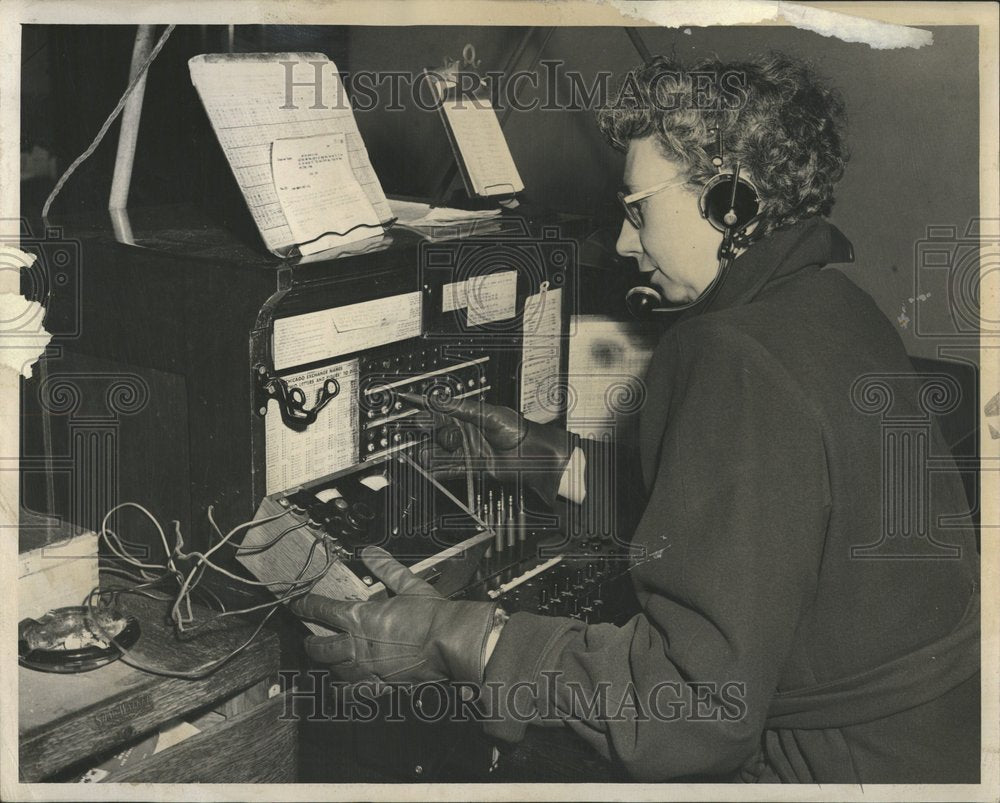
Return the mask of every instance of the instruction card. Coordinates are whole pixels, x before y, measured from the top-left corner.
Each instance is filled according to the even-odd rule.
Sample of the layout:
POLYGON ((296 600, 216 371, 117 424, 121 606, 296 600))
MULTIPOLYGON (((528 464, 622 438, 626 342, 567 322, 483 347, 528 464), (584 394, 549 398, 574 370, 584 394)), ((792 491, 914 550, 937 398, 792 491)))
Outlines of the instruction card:
POLYGON ((511 319, 516 313, 517 271, 505 271, 496 273, 473 277, 463 281, 444 285, 442 296, 442 312, 449 312, 465 308, 467 312, 469 326, 480 326, 491 322, 511 319))
POLYGON ((547 423, 557 418, 561 410, 560 401, 563 395, 559 384, 561 353, 562 289, 547 289, 526 299, 523 312, 524 334, 521 369, 520 412, 529 420, 539 423, 547 423))
POLYGON ((358 363, 357 359, 284 377, 290 388, 299 388, 305 395, 307 409, 311 408, 325 382, 333 378, 339 385, 339 392, 319 413, 315 422, 302 432, 287 427, 281 419, 277 401, 270 400, 265 424, 266 474, 266 494, 272 494, 355 465, 358 460, 358 363))
POLYGON ((272 352, 274 367, 279 370, 335 357, 417 336, 422 333, 422 295, 420 291, 408 293, 274 320, 272 352))

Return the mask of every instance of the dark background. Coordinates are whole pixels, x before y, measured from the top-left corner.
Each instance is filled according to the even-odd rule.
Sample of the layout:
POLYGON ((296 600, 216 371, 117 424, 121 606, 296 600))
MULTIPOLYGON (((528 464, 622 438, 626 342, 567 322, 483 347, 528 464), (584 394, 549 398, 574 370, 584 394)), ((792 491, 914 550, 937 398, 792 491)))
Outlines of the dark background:
MULTIPOLYGON (((919 303, 923 333, 954 330, 948 293, 938 291, 925 301, 915 300, 916 249, 930 225, 952 225, 961 233, 978 214, 978 33, 973 27, 935 27, 931 47, 882 51, 789 27, 732 28, 640 29, 649 50, 693 59, 713 53, 723 58, 740 58, 774 49, 807 58, 843 93, 849 113, 851 161, 839 189, 832 219, 855 244, 858 260, 847 272, 868 291, 897 326, 911 354, 937 356, 941 338, 917 334, 912 323, 899 320, 901 311, 911 320, 919 303)), ((501 70, 529 29, 505 27, 179 26, 150 70, 130 201, 132 207, 179 201, 203 202, 216 215, 247 215, 190 81, 186 60, 197 53, 228 51, 320 51, 331 57, 341 70, 414 70, 442 65, 445 56, 458 57, 466 43, 474 45, 483 70, 501 70)), ((135 26, 24 26, 22 49, 22 151, 40 145, 56 155, 58 175, 88 145, 126 85, 135 26)), ((591 110, 537 110, 512 112, 504 128, 530 199, 548 208, 591 215, 611 229, 621 224, 613 203, 623 160, 602 141, 591 110)), ((400 113, 378 109, 357 113, 360 129, 386 192, 430 197, 437 192, 452 157, 436 113, 423 111, 410 106, 400 113)), ((599 69, 621 74, 640 60, 624 29, 568 27, 533 31, 517 68, 537 69, 537 59, 562 61, 566 70, 578 70, 588 87, 599 69)), ((106 206, 118 131, 116 123, 95 153, 70 180, 53 209, 53 214, 106 206)), ((41 177, 22 184, 22 214, 36 215, 53 182, 41 177)), ((388 103, 388 88, 381 87, 380 100, 388 103)))

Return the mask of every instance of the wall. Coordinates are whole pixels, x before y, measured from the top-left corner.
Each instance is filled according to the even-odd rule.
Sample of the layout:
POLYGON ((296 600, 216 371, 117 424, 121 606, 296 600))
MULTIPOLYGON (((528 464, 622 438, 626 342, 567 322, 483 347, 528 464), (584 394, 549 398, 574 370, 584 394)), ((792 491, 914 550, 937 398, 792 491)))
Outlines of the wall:
MULTIPOLYGON (((788 27, 747 27, 675 30, 644 28, 641 34, 652 52, 694 58, 711 53, 735 59, 774 49, 807 58, 842 91, 849 113, 851 162, 839 189, 832 219, 856 245, 857 262, 846 271, 869 292, 897 326, 910 353, 935 357, 941 338, 917 335, 913 306, 920 304, 921 331, 949 331, 954 327, 945 285, 939 281, 925 302, 915 298, 916 249, 930 225, 952 225, 962 234, 978 213, 978 72, 976 28, 934 28, 934 45, 917 50, 880 51, 788 27)), ((549 207, 615 220, 614 195, 620 180, 622 158, 604 144, 590 111, 538 110, 512 113, 505 127, 511 150, 531 198, 549 207)), ((349 57, 352 69, 413 69, 440 64, 445 53, 457 56, 465 42, 474 44, 485 68, 500 69, 524 29, 447 28, 355 29, 351 31, 349 57)), ((363 134, 387 189, 418 194, 431 193, 448 159, 447 147, 433 114, 410 110, 396 114, 376 111, 358 115, 363 134)), ((556 28, 541 53, 541 59, 562 61, 590 86, 598 69, 619 73, 639 63, 638 57, 624 30, 612 28, 556 28)), ((535 56, 544 31, 536 33, 521 65, 535 56)))

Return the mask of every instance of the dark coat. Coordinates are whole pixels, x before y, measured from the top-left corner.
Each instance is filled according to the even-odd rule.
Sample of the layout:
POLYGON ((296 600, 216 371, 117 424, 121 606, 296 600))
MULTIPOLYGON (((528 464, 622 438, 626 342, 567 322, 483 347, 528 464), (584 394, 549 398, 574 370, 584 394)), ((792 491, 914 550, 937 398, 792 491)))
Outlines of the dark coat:
MULTIPOLYGON (((642 612, 622 627, 521 613, 511 616, 487 668, 488 683, 539 682, 538 702, 518 699, 517 712, 554 715, 639 781, 691 777, 776 782, 977 782, 979 774, 978 555, 959 474, 939 471, 898 503, 883 501, 884 490, 914 479, 889 470, 908 449, 923 449, 939 463, 948 453, 935 425, 920 429, 934 403, 915 375, 897 333, 869 296, 828 263, 842 261, 849 244, 830 223, 816 217, 772 234, 738 258, 707 308, 689 313, 665 333, 652 358, 641 422, 641 471, 647 499, 631 545, 642 552, 631 573, 642 612), (608 703, 603 716, 586 713, 572 693, 594 694, 604 682, 608 703)), ((497 737, 517 741, 527 727, 508 712, 486 729, 497 737)), ((602 459, 591 445, 588 460, 588 497, 601 495, 593 467, 602 459)))

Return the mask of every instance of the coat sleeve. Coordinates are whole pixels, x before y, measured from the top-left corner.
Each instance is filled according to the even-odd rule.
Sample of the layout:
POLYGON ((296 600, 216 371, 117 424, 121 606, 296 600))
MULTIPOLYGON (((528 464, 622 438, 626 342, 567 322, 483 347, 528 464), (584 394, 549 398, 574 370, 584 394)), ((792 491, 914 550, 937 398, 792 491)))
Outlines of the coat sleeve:
POLYGON ((528 724, 564 723, 640 781, 735 772, 756 749, 767 712, 802 611, 813 594, 831 505, 821 428, 805 396, 782 368, 757 342, 733 329, 701 319, 670 332, 673 396, 660 445, 658 462, 649 499, 633 538, 632 579, 642 611, 622 627, 517 612, 506 624, 486 671, 492 718, 486 732, 503 740, 518 741, 528 724))

